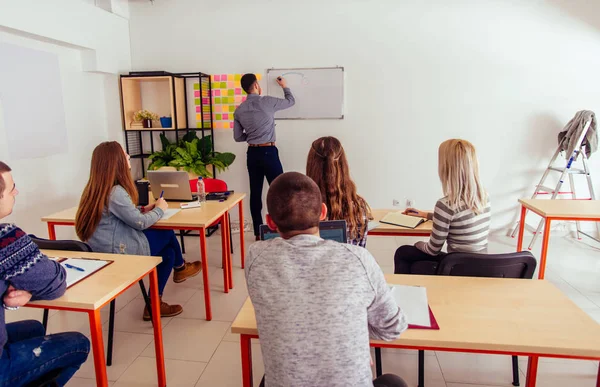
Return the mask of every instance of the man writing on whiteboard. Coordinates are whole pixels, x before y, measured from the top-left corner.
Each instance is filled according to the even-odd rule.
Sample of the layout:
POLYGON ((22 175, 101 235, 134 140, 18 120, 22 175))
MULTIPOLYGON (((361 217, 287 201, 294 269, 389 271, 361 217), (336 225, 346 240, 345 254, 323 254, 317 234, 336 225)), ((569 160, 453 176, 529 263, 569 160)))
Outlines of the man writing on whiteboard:
POLYGON ((284 78, 278 76, 277 83, 282 87, 284 94, 284 99, 267 96, 261 96, 262 90, 254 74, 244 74, 241 79, 241 86, 248 95, 247 99, 239 105, 235 112, 234 129, 234 141, 239 142, 248 142, 247 159, 247 165, 250 183, 250 206, 255 237, 259 240, 259 228, 262 223, 262 193, 265 176, 269 184, 278 176, 283 173, 283 170, 275 143, 276 139, 274 117, 275 112, 291 107, 295 104, 295 100, 284 78))

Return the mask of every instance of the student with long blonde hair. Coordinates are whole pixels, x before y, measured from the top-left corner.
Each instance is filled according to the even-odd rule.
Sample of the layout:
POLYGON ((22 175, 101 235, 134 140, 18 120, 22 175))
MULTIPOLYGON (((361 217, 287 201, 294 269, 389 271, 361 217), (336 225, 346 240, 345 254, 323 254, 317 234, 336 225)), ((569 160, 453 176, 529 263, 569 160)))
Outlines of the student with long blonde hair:
POLYGON ((405 214, 429 219, 433 221, 433 228, 431 236, 427 243, 420 241, 413 246, 400 246, 395 253, 395 274, 411 274, 411 267, 414 262, 421 261, 440 261, 446 254, 441 251, 446 242, 448 253, 459 252, 486 253, 487 248, 490 218, 490 204, 486 193, 479 179, 479 169, 475 148, 469 141, 458 139, 452 139, 444 142, 440 145, 438 155, 438 171, 442 186, 444 197, 437 201, 433 214, 411 208, 406 209, 405 214))
MULTIPOLYGON (((157 267, 159 294, 161 298, 161 317, 170 317, 182 313, 183 309, 180 305, 170 305, 162 301, 162 294, 171 273, 174 269, 173 281, 179 283, 200 273, 201 265, 199 261, 188 263, 184 261, 179 244, 173 231, 150 229, 163 215, 168 206, 164 199, 160 198, 153 204, 141 208, 137 208, 137 191, 130 173, 130 164, 129 157, 117 141, 100 143, 92 153, 90 177, 82 195, 76 217, 75 226, 78 237, 89 244, 95 252, 155 256, 162 256, 163 260, 157 267)), ((145 308, 142 319, 149 321, 151 317, 145 308)))
POLYGON ((367 239, 367 228, 368 222, 372 217, 370 207, 364 199, 357 194, 356 186, 350 176, 349 168, 344 149, 337 138, 329 136, 319 138, 312 143, 307 160, 306 175, 316 182, 321 191, 322 201, 326 204, 328 211, 328 220, 346 220, 348 230, 348 243, 365 247, 367 239))

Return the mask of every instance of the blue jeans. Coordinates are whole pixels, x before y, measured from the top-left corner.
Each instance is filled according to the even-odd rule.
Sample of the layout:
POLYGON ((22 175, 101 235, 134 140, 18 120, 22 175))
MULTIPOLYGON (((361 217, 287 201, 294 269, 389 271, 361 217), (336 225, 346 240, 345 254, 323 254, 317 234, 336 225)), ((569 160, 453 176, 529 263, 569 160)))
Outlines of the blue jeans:
POLYGON ((259 229, 261 224, 263 224, 262 217, 262 195, 264 179, 266 178, 269 184, 277 177, 283 173, 283 168, 279 158, 278 149, 274 146, 266 146, 264 147, 248 147, 247 154, 247 165, 250 183, 250 207, 254 231, 255 236, 259 236, 259 229))
POLYGON ((157 275, 158 279, 159 295, 162 295, 173 267, 181 267, 185 263, 178 240, 173 230, 166 230, 148 229, 143 231, 149 243, 152 256, 162 256, 162 261, 157 267, 157 275))
POLYGON ((77 332, 60 333, 46 336, 43 326, 39 321, 29 320, 6 324, 7 340, 0 359, 0 387, 15 387, 22 386, 35 381, 50 373, 54 373, 58 375, 55 380, 60 386, 64 386, 86 360, 90 349, 90 342, 85 336, 77 332))

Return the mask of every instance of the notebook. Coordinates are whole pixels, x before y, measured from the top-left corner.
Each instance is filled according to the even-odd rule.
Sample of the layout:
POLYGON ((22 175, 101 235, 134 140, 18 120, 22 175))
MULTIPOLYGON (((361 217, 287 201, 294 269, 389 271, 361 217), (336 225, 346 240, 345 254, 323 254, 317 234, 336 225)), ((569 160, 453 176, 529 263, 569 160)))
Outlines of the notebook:
POLYGON ((163 216, 162 215, 161 219, 164 220, 168 219, 180 211, 180 209, 174 209, 170 208, 165 210, 163 216))
POLYGON ((112 263, 113 261, 95 259, 73 258, 59 259, 59 261, 65 270, 67 275, 66 282, 68 288, 86 278, 106 266, 112 263))
POLYGON ((382 223, 414 229, 421 224, 427 221, 427 220, 423 218, 406 215, 399 211, 397 212, 391 212, 385 215, 379 222, 382 223))
POLYGON ((400 285, 390 285, 389 288, 392 296, 403 311, 407 318, 409 327, 413 329, 439 329, 439 327, 428 304, 426 289, 425 287, 400 285))

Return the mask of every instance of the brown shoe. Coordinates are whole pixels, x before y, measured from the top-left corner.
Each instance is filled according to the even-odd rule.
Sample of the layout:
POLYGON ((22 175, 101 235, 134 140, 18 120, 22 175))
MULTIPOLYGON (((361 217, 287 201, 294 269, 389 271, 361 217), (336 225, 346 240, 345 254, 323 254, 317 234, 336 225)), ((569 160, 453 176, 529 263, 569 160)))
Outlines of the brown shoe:
POLYGON ((173 281, 176 283, 180 283, 184 281, 197 275, 201 271, 202 267, 200 261, 190 262, 185 262, 184 267, 180 270, 174 270, 173 281))
MULTIPOLYGON (((176 316, 182 313, 183 309, 181 305, 170 305, 165 302, 163 302, 161 298, 160 307, 161 317, 171 317, 176 316)), ((150 314, 145 306, 143 314, 143 321, 150 321, 151 319, 150 314)))

